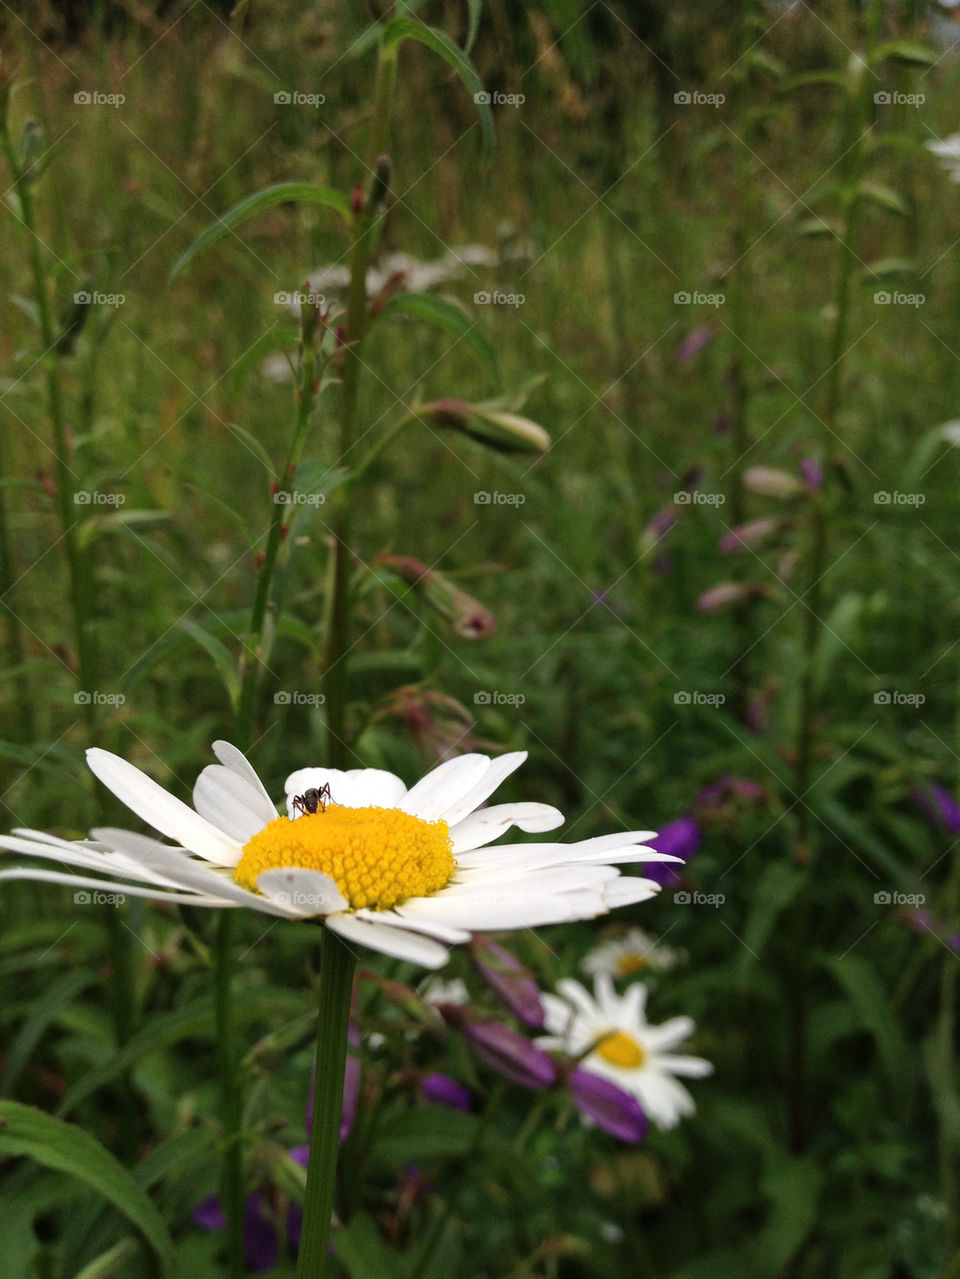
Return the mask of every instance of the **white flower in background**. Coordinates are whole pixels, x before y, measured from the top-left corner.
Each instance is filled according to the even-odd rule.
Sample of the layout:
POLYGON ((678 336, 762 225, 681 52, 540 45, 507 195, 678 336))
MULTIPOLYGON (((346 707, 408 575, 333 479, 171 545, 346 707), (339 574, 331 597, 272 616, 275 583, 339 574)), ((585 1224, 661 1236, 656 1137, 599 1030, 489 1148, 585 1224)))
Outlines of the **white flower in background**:
POLYGON ((955 133, 942 140, 926 143, 925 147, 940 159, 952 180, 960 182, 960 133, 955 133))
POLYGON ((553 842, 486 846, 514 825, 527 832, 551 830, 564 820, 558 810, 542 803, 518 802, 481 808, 489 796, 527 758, 523 751, 494 758, 472 753, 445 761, 408 790, 399 777, 379 769, 340 770, 310 767, 297 770, 286 781, 287 816, 280 816, 251 764, 238 749, 221 740, 212 747, 220 763, 203 769, 194 789, 192 809, 126 760, 96 747, 86 753, 91 771, 133 812, 176 844, 115 828, 94 829, 91 841, 71 842, 29 829, 0 837, 0 847, 86 872, 17 866, 0 871, 0 879, 28 879, 210 907, 245 907, 286 919, 319 920, 345 940, 434 969, 446 963, 449 944, 468 942, 472 931, 498 931, 592 918, 653 896, 660 886, 648 879, 622 876, 615 864, 675 860, 642 844, 653 832, 625 832, 568 844, 553 842))
POLYGON ((680 952, 655 939, 639 927, 633 927, 619 939, 603 942, 586 955, 582 964, 583 969, 593 977, 603 972, 614 978, 632 976, 645 969, 653 971, 667 971, 676 966, 682 956, 680 952))
POLYGON ((662 1128, 670 1128, 695 1111, 693 1098, 674 1076, 702 1077, 713 1073, 712 1064, 702 1058, 674 1055, 672 1051, 695 1030, 690 1017, 675 1017, 657 1027, 645 1021, 646 987, 636 982, 621 995, 615 993, 610 975, 601 973, 595 978, 595 999, 579 982, 568 978, 557 983, 561 997, 548 994, 542 996, 546 1012, 545 1027, 551 1034, 537 1039, 537 1046, 580 1058, 580 1067, 606 1079, 636 1097, 650 1121, 662 1128))
POLYGON ((445 981, 437 977, 430 977, 421 987, 418 993, 425 1002, 432 1004, 444 1004, 464 1006, 470 1002, 469 992, 463 980, 459 978, 455 978, 445 981))

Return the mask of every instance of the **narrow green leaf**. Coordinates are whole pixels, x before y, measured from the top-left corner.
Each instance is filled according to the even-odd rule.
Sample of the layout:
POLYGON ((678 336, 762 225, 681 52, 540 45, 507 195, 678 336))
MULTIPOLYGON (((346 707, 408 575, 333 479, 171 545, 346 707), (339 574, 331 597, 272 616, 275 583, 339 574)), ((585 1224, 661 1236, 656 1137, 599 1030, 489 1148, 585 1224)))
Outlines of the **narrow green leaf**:
POLYGON ((87 970, 74 970, 64 973, 46 987, 33 1003, 31 1011, 9 1049, 6 1069, 0 1082, 0 1094, 7 1095, 13 1090, 23 1067, 46 1030, 63 1005, 68 1004, 81 989, 95 980, 95 975, 87 970))
POLYGON ((387 24, 383 32, 383 48, 397 47, 405 39, 412 39, 422 43, 438 54, 457 72, 468 91, 472 94, 479 111, 484 145, 484 157, 486 161, 492 157, 494 146, 493 116, 489 103, 489 97, 469 59, 445 33, 410 18, 400 17, 387 24))
POLYGON ((136 1241, 130 1237, 125 1237, 92 1261, 75 1274, 75 1279, 114 1279, 120 1272, 118 1267, 137 1251, 136 1241))
POLYGON ((482 10, 482 0, 468 0, 468 29, 463 49, 464 55, 469 55, 477 36, 482 10))
POLYGON ((232 707, 236 706, 240 690, 240 683, 235 660, 224 644, 201 625, 189 618, 180 621, 179 628, 192 638, 212 659, 222 680, 232 707))
POLYGON ((916 42, 900 40, 895 40, 882 45, 873 51, 870 60, 871 64, 875 66, 888 59, 904 62, 915 65, 934 65, 942 55, 916 42))
POLYGON ((855 955, 848 954, 842 957, 826 960, 826 966, 837 978, 856 1014, 860 1025, 869 1031, 875 1042, 879 1057, 890 1085, 899 1094, 907 1087, 912 1073, 909 1065, 911 1057, 897 1021, 891 1016, 889 998, 869 964, 855 955))
POLYGON ((253 194, 243 200, 204 231, 180 257, 170 272, 170 279, 174 278, 192 259, 247 219, 277 204, 294 201, 314 203, 330 208, 339 213, 349 227, 353 219, 348 201, 339 193, 329 188, 302 182, 288 182, 275 185, 253 194))
POLYGON ((344 1265, 351 1279, 400 1279, 403 1274, 396 1257, 382 1237, 374 1219, 370 1214, 360 1211, 353 1215, 348 1225, 334 1235, 334 1244, 338 1260, 344 1265))
POLYGON ((0 1155, 25 1156, 47 1167, 72 1175, 109 1200, 140 1231, 156 1253, 168 1274, 173 1273, 176 1263, 174 1246, 166 1226, 156 1207, 127 1172, 107 1150, 85 1131, 30 1106, 3 1099, 0 1103, 0 1155))
POLYGON ((235 423, 229 423, 228 428, 248 449, 263 465, 268 474, 272 477, 275 473, 275 468, 273 462, 264 446, 257 437, 243 427, 235 423))
POLYGON ((763 871, 752 897, 752 903, 743 936, 745 949, 740 956, 741 968, 748 966, 761 955, 778 917, 794 898, 804 882, 805 877, 802 871, 791 864, 783 862, 772 862, 763 871))
POLYGON ((456 344, 461 343, 492 378, 499 384, 500 374, 496 354, 493 347, 486 337, 478 321, 452 302, 425 294, 407 293, 398 295, 391 299, 380 314, 386 316, 397 314, 410 316, 426 322, 454 339, 456 344))

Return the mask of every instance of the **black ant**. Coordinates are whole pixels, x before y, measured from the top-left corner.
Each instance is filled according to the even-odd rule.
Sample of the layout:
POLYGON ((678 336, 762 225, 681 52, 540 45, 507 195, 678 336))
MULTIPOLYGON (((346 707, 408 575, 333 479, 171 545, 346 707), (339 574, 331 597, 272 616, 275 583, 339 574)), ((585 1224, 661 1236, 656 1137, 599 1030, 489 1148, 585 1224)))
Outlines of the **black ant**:
POLYGON ((319 789, 311 788, 301 794, 292 798, 292 807, 295 813, 299 812, 305 815, 310 815, 325 811, 328 804, 333 802, 329 782, 319 789))

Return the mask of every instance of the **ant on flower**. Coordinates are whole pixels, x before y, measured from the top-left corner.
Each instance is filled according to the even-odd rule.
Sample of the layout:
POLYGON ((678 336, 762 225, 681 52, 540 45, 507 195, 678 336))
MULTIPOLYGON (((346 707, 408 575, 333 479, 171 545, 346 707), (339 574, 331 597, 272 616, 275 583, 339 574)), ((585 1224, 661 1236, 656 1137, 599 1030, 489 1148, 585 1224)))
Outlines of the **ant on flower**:
POLYGON ((301 795, 294 796, 292 800, 292 807, 295 813, 299 811, 304 815, 310 815, 325 812, 328 803, 333 803, 329 782, 321 788, 310 788, 301 795))

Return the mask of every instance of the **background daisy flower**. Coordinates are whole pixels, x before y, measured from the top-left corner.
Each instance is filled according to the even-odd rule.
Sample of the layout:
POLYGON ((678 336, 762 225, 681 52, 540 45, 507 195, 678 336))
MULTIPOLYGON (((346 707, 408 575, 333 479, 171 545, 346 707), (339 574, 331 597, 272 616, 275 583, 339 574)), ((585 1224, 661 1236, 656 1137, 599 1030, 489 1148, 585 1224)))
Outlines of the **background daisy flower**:
POLYGON ((580 1060, 580 1068, 601 1076, 636 1097, 648 1118, 661 1128, 670 1128, 695 1111, 693 1098, 674 1076, 701 1077, 711 1074, 714 1066, 703 1058, 675 1055, 672 1051, 695 1030, 690 1017, 678 1016, 658 1026, 649 1025, 645 1016, 647 990, 642 983, 635 983, 618 996, 608 973, 596 975, 594 997, 577 981, 567 978, 558 983, 559 996, 544 994, 548 1035, 535 1040, 539 1047, 552 1051, 562 1051, 580 1060))
POLYGON ((655 939, 639 927, 633 927, 620 938, 603 942, 588 953, 582 963, 583 970, 594 976, 603 972, 616 979, 631 976, 645 969, 656 971, 666 971, 674 967, 682 956, 680 952, 655 939))

